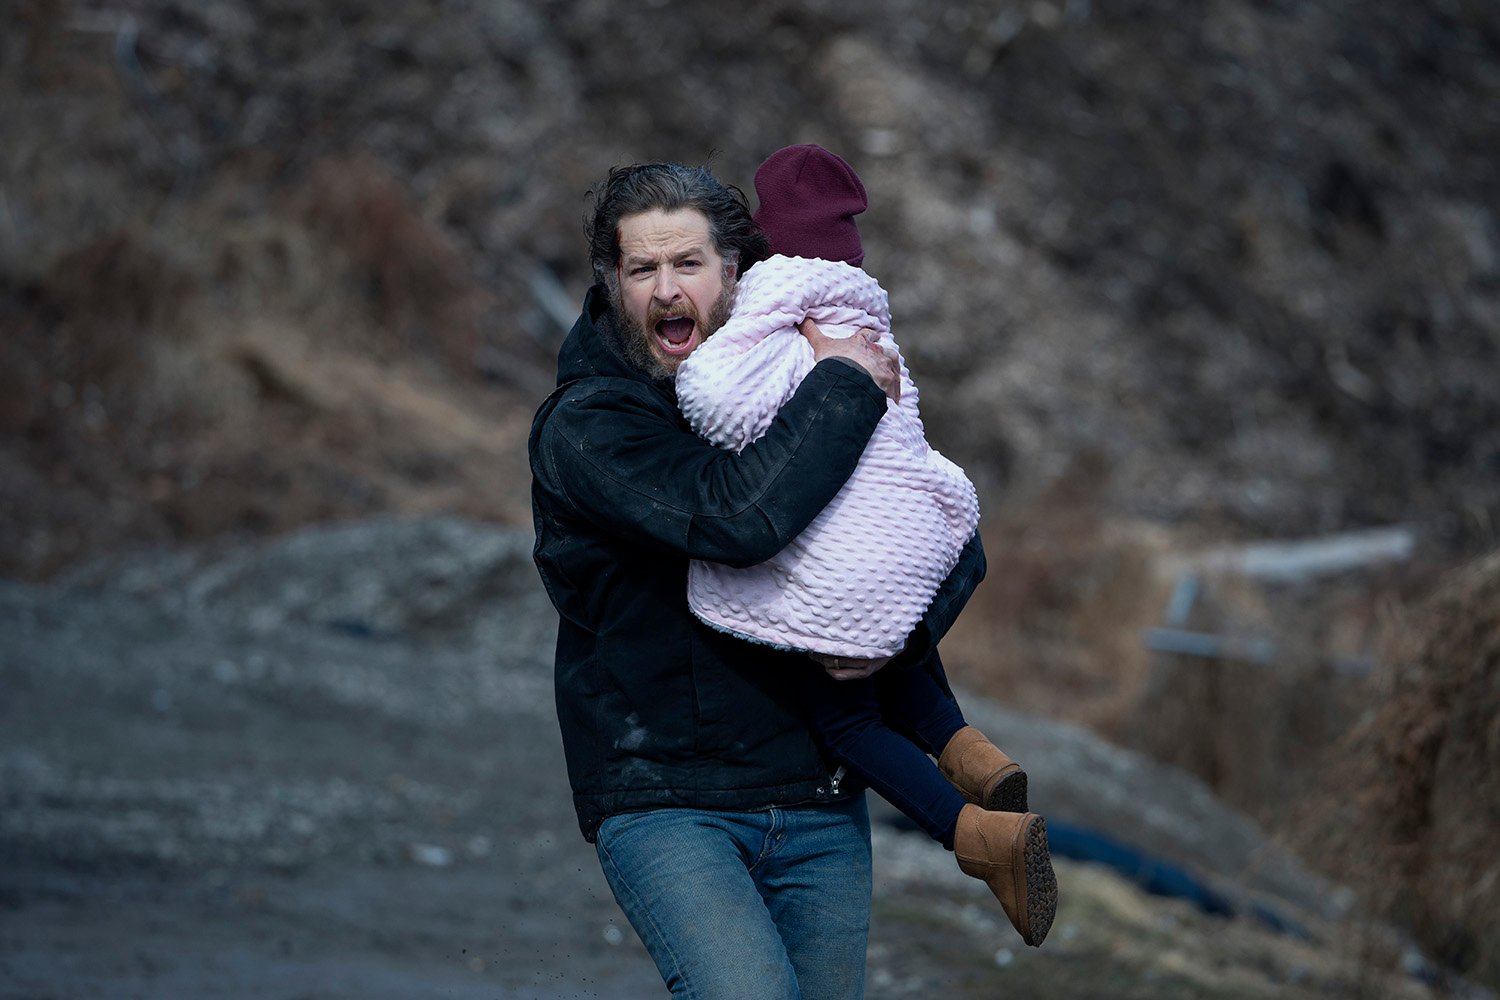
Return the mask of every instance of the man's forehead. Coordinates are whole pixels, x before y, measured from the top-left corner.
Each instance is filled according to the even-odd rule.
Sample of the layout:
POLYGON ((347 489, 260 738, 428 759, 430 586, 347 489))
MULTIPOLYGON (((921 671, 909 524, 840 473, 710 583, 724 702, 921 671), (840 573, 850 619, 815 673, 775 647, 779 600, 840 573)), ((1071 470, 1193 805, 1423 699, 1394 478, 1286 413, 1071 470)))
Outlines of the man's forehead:
POLYGON ((680 209, 670 212, 654 209, 622 217, 619 224, 620 245, 622 257, 630 258, 670 256, 694 250, 703 251, 713 249, 708 218, 697 209, 680 209))

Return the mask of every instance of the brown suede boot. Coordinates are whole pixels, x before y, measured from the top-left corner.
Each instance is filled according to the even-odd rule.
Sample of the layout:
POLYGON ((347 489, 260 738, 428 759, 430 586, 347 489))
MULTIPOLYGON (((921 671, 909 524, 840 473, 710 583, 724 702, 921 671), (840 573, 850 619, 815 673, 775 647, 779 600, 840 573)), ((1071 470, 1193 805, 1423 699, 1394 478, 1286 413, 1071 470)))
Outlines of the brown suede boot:
POLYGON ((954 842, 955 854, 962 872, 986 882, 1026 944, 1040 946, 1054 921, 1058 896, 1057 882, 1051 863, 1044 818, 1038 815, 987 811, 971 804, 963 807, 958 820, 954 842))
POLYGON ((938 766, 945 777, 957 788, 967 801, 987 810, 1020 813, 1027 813, 1027 774, 974 726, 965 726, 952 737, 938 759, 938 766))

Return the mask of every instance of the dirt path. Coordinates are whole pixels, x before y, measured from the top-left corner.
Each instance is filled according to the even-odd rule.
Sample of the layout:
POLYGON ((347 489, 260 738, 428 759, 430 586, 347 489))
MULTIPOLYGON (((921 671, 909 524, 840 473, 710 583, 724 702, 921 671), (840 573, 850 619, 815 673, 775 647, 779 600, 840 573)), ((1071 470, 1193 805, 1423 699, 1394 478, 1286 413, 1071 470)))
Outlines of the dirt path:
MULTIPOLYGON (((551 617, 529 564, 529 537, 455 521, 370 522, 308 533, 263 546, 160 553, 96 564, 49 588, 0 585, 0 998, 474 998, 651 997, 663 994, 654 969, 611 899, 569 804, 550 692, 551 617)), ((876 832, 877 881, 869 996, 988 996, 1010 984, 1071 996, 1314 995, 1348 983, 1361 963, 1329 932, 1304 942, 1142 893, 1126 879, 1096 866, 1059 862, 1065 904, 1052 939, 1040 953, 1020 948, 984 888, 958 874, 942 850, 880 822, 876 832), (1228 954, 1210 940, 1238 941, 1228 954)), ((1304 912, 1306 882, 1245 823, 1190 782, 1071 729, 970 706, 1030 759, 1038 797, 1053 814, 1136 834, 1231 891, 1304 912)))

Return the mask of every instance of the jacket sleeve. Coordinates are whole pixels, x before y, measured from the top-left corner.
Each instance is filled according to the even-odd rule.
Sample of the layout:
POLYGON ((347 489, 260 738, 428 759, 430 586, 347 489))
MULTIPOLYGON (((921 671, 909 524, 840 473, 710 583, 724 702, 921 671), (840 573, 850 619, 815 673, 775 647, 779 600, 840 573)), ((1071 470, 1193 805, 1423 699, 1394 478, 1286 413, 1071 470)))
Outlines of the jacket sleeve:
POLYGON ((644 544, 657 544, 692 558, 744 567, 766 560, 798 535, 835 496, 854 469, 873 430, 886 411, 886 398, 866 372, 835 358, 816 365, 762 437, 738 454, 718 448, 694 434, 680 417, 643 392, 621 391, 619 380, 605 380, 564 397, 542 427, 533 469, 540 487, 549 491, 572 513, 644 544))

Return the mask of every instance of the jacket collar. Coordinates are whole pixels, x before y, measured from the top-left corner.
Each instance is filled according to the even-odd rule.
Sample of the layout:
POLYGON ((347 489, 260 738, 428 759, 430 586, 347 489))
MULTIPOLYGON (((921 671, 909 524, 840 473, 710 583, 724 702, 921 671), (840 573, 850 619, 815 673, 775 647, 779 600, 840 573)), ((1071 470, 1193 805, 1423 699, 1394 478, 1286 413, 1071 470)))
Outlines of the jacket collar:
POLYGON ((618 346, 620 333, 608 290, 603 284, 595 284, 587 292, 581 313, 559 350, 557 384, 561 386, 585 377, 620 377, 671 389, 674 385, 673 377, 653 377, 641 371, 628 362, 618 346))

